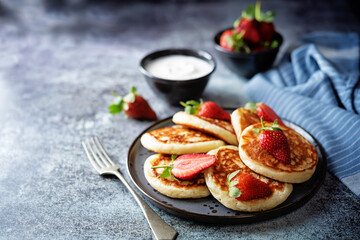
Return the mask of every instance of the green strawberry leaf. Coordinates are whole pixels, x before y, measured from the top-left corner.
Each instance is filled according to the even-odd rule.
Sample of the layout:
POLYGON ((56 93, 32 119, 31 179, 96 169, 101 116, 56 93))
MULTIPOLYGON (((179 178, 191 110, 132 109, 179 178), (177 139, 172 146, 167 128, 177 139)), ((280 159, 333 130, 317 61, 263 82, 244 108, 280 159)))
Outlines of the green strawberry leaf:
POLYGON ((235 198, 240 196, 241 195, 241 191, 236 187, 235 187, 238 183, 239 182, 235 180, 231 181, 241 170, 237 170, 227 175, 227 184, 229 187, 229 196, 231 197, 235 197, 235 198))
POLYGON ((245 104, 245 109, 252 110, 256 112, 257 108, 257 104, 254 102, 249 102, 245 104))
POLYGON ((117 114, 122 112, 123 108, 122 106, 115 104, 113 104, 108 107, 109 108, 109 112, 112 114, 117 114))
POLYGON ((111 92, 115 97, 112 102, 111 105, 108 106, 109 112, 112 114, 116 114, 121 113, 124 109, 124 99, 115 92, 113 91, 111 92))
POLYGON ((255 18, 255 6, 253 5, 249 5, 247 9, 244 11, 242 11, 242 18, 245 18, 251 20, 255 18))
POLYGON ((232 197, 236 198, 241 196, 242 192, 236 187, 230 187, 229 190, 229 196, 232 197))
POLYGON ((228 44, 228 47, 232 48, 234 45, 234 40, 232 36, 226 36, 225 39, 228 44))
POLYGON ((234 181, 230 181, 229 186, 229 187, 233 187, 238 184, 238 181, 232 180, 234 181))
POLYGON ((136 90, 137 89, 133 86, 131 86, 130 93, 129 93, 124 97, 124 101, 128 103, 132 103, 135 102, 136 90))
POLYGON ((261 131, 261 129, 255 128, 254 127, 253 132, 258 133, 262 132, 261 131))
POLYGON ((227 175, 227 184, 229 185, 232 178, 233 178, 242 170, 237 170, 227 175))
POLYGON ((242 18, 241 16, 240 18, 236 19, 234 23, 233 24, 233 28, 237 28, 239 25, 242 18))
POLYGON ((273 22, 274 18, 276 14, 277 13, 270 11, 265 12, 267 13, 261 13, 261 20, 264 22, 268 22, 266 23, 273 22))
POLYGON ((270 48, 274 48, 278 47, 279 44, 277 40, 273 40, 270 45, 270 48))

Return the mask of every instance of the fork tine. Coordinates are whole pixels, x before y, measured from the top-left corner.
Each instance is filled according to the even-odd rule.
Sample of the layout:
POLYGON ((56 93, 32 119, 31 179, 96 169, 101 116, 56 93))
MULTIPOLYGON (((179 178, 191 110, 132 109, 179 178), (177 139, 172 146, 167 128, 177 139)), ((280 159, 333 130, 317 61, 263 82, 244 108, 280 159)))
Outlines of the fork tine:
POLYGON ((111 165, 115 165, 115 164, 110 158, 103 147, 101 143, 97 137, 95 137, 95 138, 97 145, 100 149, 103 155, 107 159, 110 164, 111 165))
POLYGON ((111 166, 110 165, 110 164, 107 160, 103 155, 103 153, 99 150, 98 145, 95 141, 95 137, 91 139, 94 147, 97 153, 97 154, 101 160, 103 164, 107 167, 111 166))
MULTIPOLYGON (((102 160, 99 159, 97 154, 94 151, 92 145, 91 147, 90 139, 87 139, 87 141, 91 154, 92 152, 93 159, 95 159, 95 161, 100 168, 102 168, 106 167, 102 161, 102 160)), ((94 141, 92 137, 91 140, 93 143, 94 145, 94 141)), ((96 151, 98 152, 97 148, 96 151)))
MULTIPOLYGON (((93 158, 88 150, 88 147, 87 147, 85 142, 83 141, 82 140, 82 145, 84 149, 89 160, 95 169, 99 172, 100 169, 97 163, 95 163, 94 158, 93 158)), ((90 146, 89 147, 90 149, 90 146)))

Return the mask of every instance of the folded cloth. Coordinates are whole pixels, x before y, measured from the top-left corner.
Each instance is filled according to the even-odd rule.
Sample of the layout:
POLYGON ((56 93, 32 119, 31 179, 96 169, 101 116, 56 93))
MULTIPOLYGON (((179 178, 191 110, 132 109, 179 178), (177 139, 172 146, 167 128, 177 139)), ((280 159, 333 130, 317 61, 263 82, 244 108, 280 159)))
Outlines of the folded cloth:
POLYGON ((318 140, 324 150, 328 165, 328 170, 338 178, 360 198, 360 115, 360 92, 359 69, 359 36, 355 33, 321 32, 317 32, 307 35, 302 39, 306 44, 292 51, 290 57, 283 60, 277 67, 266 72, 255 75, 245 86, 246 93, 256 102, 265 102, 270 106, 283 118, 295 123, 302 127, 318 140))

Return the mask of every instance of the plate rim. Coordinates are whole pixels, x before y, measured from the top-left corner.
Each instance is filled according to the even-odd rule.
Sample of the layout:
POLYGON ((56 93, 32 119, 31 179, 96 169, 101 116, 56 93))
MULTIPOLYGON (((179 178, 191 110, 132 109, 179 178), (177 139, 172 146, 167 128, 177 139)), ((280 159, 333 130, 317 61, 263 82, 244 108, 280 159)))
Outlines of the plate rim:
MULTIPOLYGON (((293 124, 309 135, 313 139, 316 144, 314 147, 320 151, 322 163, 322 169, 320 169, 319 175, 316 179, 317 184, 316 184, 297 201, 288 203, 268 210, 256 212, 248 212, 238 211, 245 214, 230 216, 217 216, 190 212, 172 205, 170 206, 154 197, 150 194, 139 184, 135 180, 133 175, 130 170, 130 157, 136 144, 139 142, 140 146, 142 146, 140 140, 142 135, 158 125, 171 121, 172 116, 170 116, 156 121, 141 132, 133 141, 128 150, 126 167, 131 180, 138 190, 150 200, 158 207, 176 216, 192 220, 196 220, 200 222, 213 223, 221 218, 222 224, 245 223, 249 223, 258 221, 262 221, 284 215, 293 211, 304 205, 306 203, 312 198, 322 185, 326 176, 327 164, 324 151, 319 142, 307 131, 298 125, 283 118, 287 122, 293 124)), ((212 198, 217 201, 212 195, 211 195, 206 198, 212 198)))

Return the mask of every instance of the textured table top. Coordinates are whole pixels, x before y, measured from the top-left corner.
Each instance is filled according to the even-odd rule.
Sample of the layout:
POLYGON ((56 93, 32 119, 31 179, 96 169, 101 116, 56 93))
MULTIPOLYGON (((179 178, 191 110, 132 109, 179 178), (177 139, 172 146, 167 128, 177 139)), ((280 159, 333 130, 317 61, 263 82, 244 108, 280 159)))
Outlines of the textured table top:
MULTIPOLYGON (((132 141, 153 122, 126 119, 122 116, 110 116, 107 107, 112 100, 111 89, 123 96, 133 84, 144 97, 148 99, 160 118, 168 117, 180 109, 168 105, 151 91, 138 69, 140 59, 147 53, 159 48, 180 47, 203 49, 215 55, 212 39, 216 31, 230 25, 251 1, 126 1, 122 3, 94 1, 10 1, 0 1, 0 216, 0 239, 153 239, 152 233, 139 207, 123 185, 116 178, 103 178, 96 174, 81 148, 81 140, 89 136, 97 135, 102 141, 114 161, 118 163, 126 179, 130 181, 126 168, 127 153, 132 141)), ((360 200, 332 175, 327 174, 324 183, 314 197, 301 208, 279 218, 252 224, 219 225, 200 223, 175 217, 152 205, 153 209, 169 224, 179 232, 178 239, 338 239, 360 238, 360 200)), ((275 23, 278 30, 286 37, 282 52, 305 33, 318 30, 360 31, 360 21, 346 1, 277 1, 263 2, 264 9, 271 9, 277 12, 275 23)), ((247 80, 237 76, 218 61, 217 69, 204 93, 204 99, 213 100, 226 107, 241 107, 249 100, 242 89, 247 80)))

